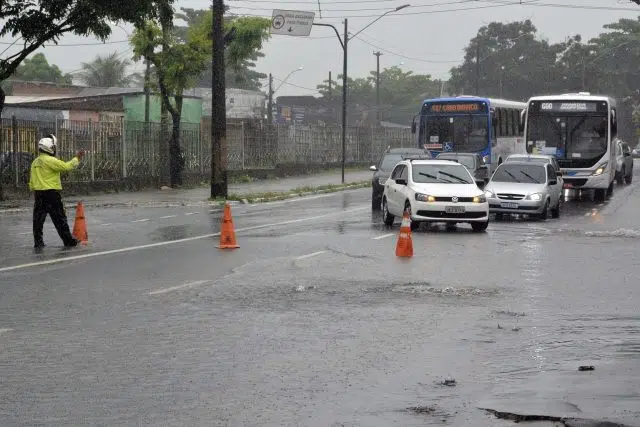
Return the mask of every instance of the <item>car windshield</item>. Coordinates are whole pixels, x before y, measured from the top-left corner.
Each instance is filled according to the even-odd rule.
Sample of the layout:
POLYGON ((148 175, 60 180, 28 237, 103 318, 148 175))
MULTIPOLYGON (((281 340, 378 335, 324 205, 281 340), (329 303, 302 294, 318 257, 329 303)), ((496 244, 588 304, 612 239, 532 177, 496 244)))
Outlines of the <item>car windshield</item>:
POLYGON ((523 165, 505 163, 497 168, 490 181, 497 182, 526 183, 535 183, 540 184, 546 182, 546 178, 545 167, 537 164, 523 165))
POLYGON ((451 160, 456 161, 460 163, 472 171, 476 169, 474 157, 470 156, 466 156, 451 154, 442 154, 437 156, 437 159, 444 160, 451 160))
POLYGON ((570 159, 593 159, 602 157, 607 152, 607 139, 608 133, 606 116, 568 116, 545 114, 530 115, 526 141, 541 153, 558 155, 559 158, 570 159))
POLYGON ((423 151, 415 151, 417 152, 395 153, 389 153, 384 156, 381 164, 380 169, 384 171, 389 171, 394 168, 395 165, 402 160, 403 160, 403 156, 409 156, 413 155, 414 156, 418 155, 423 156, 428 156, 428 154, 423 151))
POLYGON ((421 144, 441 144, 444 149, 456 152, 475 152, 480 151, 487 147, 488 143, 488 120, 486 115, 471 115, 439 116, 429 115, 423 117, 422 121, 421 144))
POLYGON ((412 178, 415 183, 433 183, 456 184, 472 184, 475 182, 467 170, 463 166, 458 164, 454 165, 441 165, 413 165, 412 172, 412 178))

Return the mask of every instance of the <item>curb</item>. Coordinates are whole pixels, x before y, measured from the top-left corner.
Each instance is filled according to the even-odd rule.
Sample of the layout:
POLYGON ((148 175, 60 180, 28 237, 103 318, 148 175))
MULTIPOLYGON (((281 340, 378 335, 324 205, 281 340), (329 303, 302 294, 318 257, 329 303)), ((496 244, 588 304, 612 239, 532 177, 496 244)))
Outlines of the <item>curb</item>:
MULTIPOLYGON (((286 200, 300 197, 301 198, 313 195, 335 193, 348 190, 355 189, 365 188, 371 185, 369 181, 362 181, 364 182, 352 184, 330 189, 323 189, 298 193, 288 192, 290 193, 283 192, 282 195, 266 198, 245 199, 239 200, 227 200, 226 202, 231 205, 244 204, 255 204, 286 200)), ((215 202, 211 201, 212 205, 224 206, 224 201, 215 202)))
MULTIPOLYGON (((301 192, 283 192, 279 195, 274 197, 249 199, 218 201, 202 200, 196 200, 188 202, 182 201, 163 201, 141 202, 98 202, 94 203, 84 201, 80 197, 79 199, 71 198, 66 201, 64 205, 65 209, 75 209, 78 202, 82 201, 84 206, 90 208, 136 207, 153 207, 162 208, 186 206, 206 206, 223 208, 225 203, 229 203, 232 206, 244 204, 252 204, 265 203, 306 197, 314 195, 323 194, 335 193, 353 189, 367 188, 370 184, 369 180, 364 182, 351 184, 335 188, 301 192)), ((32 207, 13 207, 9 206, 6 208, 0 208, 0 214, 20 213, 30 211, 32 207)))

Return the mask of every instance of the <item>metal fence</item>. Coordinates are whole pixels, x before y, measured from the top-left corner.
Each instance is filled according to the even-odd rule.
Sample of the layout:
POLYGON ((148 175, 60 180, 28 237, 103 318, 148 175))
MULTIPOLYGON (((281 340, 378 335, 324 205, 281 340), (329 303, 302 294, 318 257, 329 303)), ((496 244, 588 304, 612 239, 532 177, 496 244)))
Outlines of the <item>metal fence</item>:
MULTIPOLYGON (((12 118, 3 118, 0 127, 0 178, 5 185, 20 187, 27 186, 29 165, 37 153, 37 140, 53 132, 58 138, 58 157, 65 159, 71 158, 78 150, 86 150, 86 155, 79 168, 63 178, 69 182, 110 182, 136 178, 145 179, 162 177, 168 168, 168 141, 171 134, 170 124, 118 121, 99 122, 60 120, 53 122, 24 121, 12 118)), ((223 160, 230 171, 274 169, 283 165, 334 165, 340 163, 342 154, 341 128, 337 126, 281 125, 267 126, 264 122, 228 120, 226 146, 222 148, 223 160)), ((346 164, 375 162, 387 147, 407 147, 415 145, 415 139, 408 128, 353 127, 348 129, 345 144, 346 164)), ((209 176, 211 164, 211 125, 207 119, 200 124, 181 124, 181 145, 185 161, 183 174, 209 176)))

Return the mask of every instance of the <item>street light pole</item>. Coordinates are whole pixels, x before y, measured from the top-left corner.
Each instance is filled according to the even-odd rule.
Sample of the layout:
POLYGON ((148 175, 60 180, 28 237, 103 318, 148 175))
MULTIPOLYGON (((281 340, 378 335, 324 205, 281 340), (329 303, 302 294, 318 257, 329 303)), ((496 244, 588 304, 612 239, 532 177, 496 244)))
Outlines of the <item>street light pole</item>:
POLYGON ((346 146, 347 107, 347 87, 348 65, 348 41, 354 38, 363 31, 386 15, 400 10, 410 6, 409 4, 404 4, 384 13, 361 29, 356 33, 350 37, 348 33, 348 22, 346 17, 344 21, 344 33, 342 39, 336 27, 330 24, 313 23, 312 26, 323 26, 330 27, 334 30, 343 49, 343 69, 342 106, 342 156, 341 167, 342 183, 345 184, 345 168, 346 146))
POLYGON ((342 97, 342 135, 341 139, 342 147, 341 170, 341 183, 344 184, 345 182, 346 138, 347 114, 347 95, 348 55, 348 21, 346 17, 344 20, 344 30, 343 61, 343 74, 342 97))

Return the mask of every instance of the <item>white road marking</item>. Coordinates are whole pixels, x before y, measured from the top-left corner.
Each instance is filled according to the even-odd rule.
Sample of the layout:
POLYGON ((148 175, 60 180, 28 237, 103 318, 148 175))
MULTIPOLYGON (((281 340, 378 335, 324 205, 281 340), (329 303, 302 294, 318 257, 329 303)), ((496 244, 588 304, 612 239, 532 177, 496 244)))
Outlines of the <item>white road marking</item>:
POLYGON ((183 289, 190 288, 201 285, 205 283, 210 282, 210 280, 199 280, 201 281, 196 281, 185 283, 181 285, 175 286, 154 291, 148 293, 148 295, 154 295, 167 293, 178 290, 183 289))
POLYGON ((31 232, 22 232, 18 233, 18 235, 27 235, 33 233, 31 232))
POLYGON ((0 328, 0 335, 4 333, 12 331, 14 329, 6 328, 0 328))
POLYGON ((193 215, 198 213, 196 212, 189 212, 184 214, 187 216, 193 215))
POLYGON ((301 256, 295 258, 296 260, 300 260, 309 258, 328 252, 326 251, 319 251, 317 252, 316 252, 301 256))
POLYGON ((168 215, 160 217, 160 219, 164 219, 173 218, 177 217, 177 215, 168 215))
POLYGON ((151 220, 149 219, 138 219, 140 220, 136 220, 130 221, 133 223, 146 222, 151 220))
POLYGON ((113 224, 109 223, 102 223, 104 224, 99 224, 103 226, 109 226, 113 224))
MULTIPOLYGON (((123 253, 151 248, 166 246, 220 236, 220 232, 201 235, 169 241, 148 244, 85 254, 22 264, 0 268, 0 273, 44 265, 48 265, 114 254, 123 253)), ((236 233, 286 225, 311 221, 328 217, 348 214, 370 209, 370 206, 341 211, 336 211, 331 213, 273 223, 259 225, 247 227, 237 228, 236 233)))
POLYGON ((378 240, 393 236, 396 234, 394 233, 388 233, 390 234, 385 234, 380 236, 374 237, 373 236, 373 240, 378 240))

